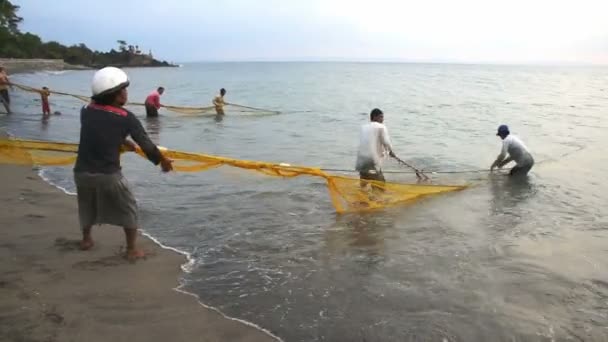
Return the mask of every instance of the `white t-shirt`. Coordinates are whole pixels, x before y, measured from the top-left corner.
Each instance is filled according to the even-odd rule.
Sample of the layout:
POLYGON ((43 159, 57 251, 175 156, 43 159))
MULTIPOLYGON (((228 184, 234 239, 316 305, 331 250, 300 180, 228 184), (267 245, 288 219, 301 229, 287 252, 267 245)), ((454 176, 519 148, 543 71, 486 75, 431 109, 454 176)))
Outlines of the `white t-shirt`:
POLYGON ((383 159, 392 148, 389 135, 385 125, 377 122, 370 122, 361 126, 360 140, 357 158, 356 167, 357 171, 367 171, 372 167, 377 170, 381 169, 383 159))
POLYGON ((532 159, 531 155, 527 147, 517 136, 511 134, 503 140, 503 144, 501 152, 498 158, 499 160, 503 160, 507 154, 519 165, 529 163, 532 159))

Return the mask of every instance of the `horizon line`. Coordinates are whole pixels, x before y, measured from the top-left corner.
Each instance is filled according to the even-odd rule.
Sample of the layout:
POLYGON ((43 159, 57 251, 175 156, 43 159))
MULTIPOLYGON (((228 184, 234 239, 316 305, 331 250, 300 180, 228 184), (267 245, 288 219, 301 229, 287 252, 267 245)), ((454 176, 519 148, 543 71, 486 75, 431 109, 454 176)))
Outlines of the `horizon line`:
POLYGON ((442 60, 417 60, 395 59, 388 58, 386 59, 375 59, 377 58, 365 59, 337 58, 304 58, 282 59, 253 58, 249 59, 207 59, 171 62, 177 64, 214 63, 367 63, 419 64, 435 64, 458 65, 484 65, 507 66, 583 66, 608 67, 608 61, 602 62, 542 61, 464 61, 442 60))

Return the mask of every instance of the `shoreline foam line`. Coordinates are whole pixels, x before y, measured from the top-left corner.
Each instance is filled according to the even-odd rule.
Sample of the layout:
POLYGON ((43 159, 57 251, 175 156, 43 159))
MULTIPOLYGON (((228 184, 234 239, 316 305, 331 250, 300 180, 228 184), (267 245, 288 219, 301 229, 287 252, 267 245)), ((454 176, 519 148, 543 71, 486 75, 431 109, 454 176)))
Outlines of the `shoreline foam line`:
MULTIPOLYGON (((179 285, 171 289, 174 291, 191 296, 195 298, 199 305, 203 306, 205 308, 216 312, 226 319, 238 322, 244 325, 251 327, 264 333, 280 342, 284 342, 285 341, 268 330, 252 322, 229 316, 217 308, 206 304, 201 301, 200 296, 182 289, 186 285, 178 278, 176 280, 179 285)), ((186 257, 186 262, 180 265, 180 269, 185 273, 191 273, 191 267, 194 265, 195 261, 191 254, 183 250, 165 245, 149 233, 142 229, 140 229, 141 234, 163 249, 170 250, 186 257)), ((70 196, 76 196, 76 193, 73 193, 62 187, 56 184, 45 175, 45 168, 39 168, 37 174, 45 183, 58 189, 70 196)))
POLYGON ((72 192, 61 186, 57 184, 56 184, 51 180, 45 174, 46 169, 42 168, 39 168, 37 173, 40 178, 46 183, 60 190, 66 194, 66 195, 75 196, 78 194, 74 192, 72 192))

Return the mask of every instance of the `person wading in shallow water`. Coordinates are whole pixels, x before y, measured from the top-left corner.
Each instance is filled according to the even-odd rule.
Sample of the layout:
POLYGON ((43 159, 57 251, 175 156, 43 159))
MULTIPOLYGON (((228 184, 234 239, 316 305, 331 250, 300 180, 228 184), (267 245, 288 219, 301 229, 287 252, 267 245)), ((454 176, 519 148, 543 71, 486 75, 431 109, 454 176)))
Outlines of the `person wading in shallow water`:
POLYGON ((509 127, 506 125, 499 125, 496 135, 503 139, 501 151, 494 162, 491 166, 491 172, 497 167, 500 168, 514 160, 516 164, 510 171, 509 176, 519 177, 526 176, 533 166, 534 164, 534 160, 527 147, 517 136, 510 134, 509 127))
POLYGON ((9 115, 11 113, 10 106, 10 96, 8 90, 10 85, 10 81, 4 67, 0 66, 0 101, 4 105, 5 109, 9 115))
POLYGON ((49 88, 45 86, 40 92, 41 98, 42 108, 43 114, 45 117, 50 115, 51 110, 50 109, 49 99, 48 99, 51 94, 49 88))
MULTIPOLYGON (((387 154, 391 157, 397 158, 392 149, 392 147, 387 129, 384 123, 384 114, 380 109, 376 108, 370 112, 370 122, 361 126, 360 135, 360 140, 356 163, 356 170, 360 173, 361 187, 365 188, 369 180, 384 183, 385 179, 382 172, 382 161, 387 154)), ((373 190, 381 193, 384 189, 376 185, 372 185, 373 190)))
POLYGON ((127 249, 126 256, 132 260, 143 257, 145 253, 136 247, 136 241, 138 226, 138 213, 136 201, 121 171, 120 158, 121 149, 133 151, 138 147, 131 141, 126 139, 128 135, 134 140, 152 163, 159 165, 164 173, 172 170, 172 161, 162 155, 158 148, 152 143, 142 125, 133 113, 123 108, 128 99, 127 89, 129 82, 127 74, 118 68, 107 67, 95 72, 92 83, 92 102, 81 109, 81 128, 77 159, 74 169, 74 177, 77 189, 78 209, 82 235, 81 250, 91 249, 94 244, 91 232, 93 224, 109 224, 123 227, 126 238, 127 249))
POLYGON ((220 94, 216 96, 213 100, 213 104, 215 107, 217 116, 218 115, 224 115, 224 108, 225 104, 224 97, 227 91, 223 88, 220 89, 220 94))
POLYGON ((146 117, 158 117, 158 111, 161 107, 160 98, 164 92, 164 87, 158 87, 157 89, 148 95, 145 101, 146 117))

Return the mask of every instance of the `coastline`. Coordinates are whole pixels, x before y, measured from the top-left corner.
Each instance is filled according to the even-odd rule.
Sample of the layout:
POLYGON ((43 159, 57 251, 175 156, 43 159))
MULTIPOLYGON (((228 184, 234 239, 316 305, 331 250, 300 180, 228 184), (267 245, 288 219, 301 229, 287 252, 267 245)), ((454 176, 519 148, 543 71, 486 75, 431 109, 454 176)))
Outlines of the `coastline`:
POLYGON ((247 323, 226 317, 216 310, 193 300, 192 295, 179 289, 178 280, 185 257, 154 242, 152 238, 140 235, 139 243, 147 253, 146 259, 131 264, 122 257, 119 251, 125 246, 120 228, 105 226, 94 228, 95 247, 90 251, 83 252, 76 247, 79 238, 76 199, 47 184, 29 167, 0 165, 0 173, 3 178, 0 195, 5 214, 0 217, 1 231, 0 255, 6 261, 0 265, 0 290, 3 294, 0 303, 0 340, 7 341, 37 340, 60 341, 207 341, 278 341, 272 335, 247 323))
POLYGON ((23 73, 30 73, 40 71, 51 71, 74 70, 87 70, 91 68, 85 66, 73 65, 66 63, 61 59, 26 59, 4 58, 0 58, 0 65, 4 66, 8 71, 9 75, 23 73))
MULTIPOLYGON (((41 71, 52 71, 75 70, 92 70, 100 68, 102 66, 95 66, 73 65, 65 62, 61 59, 28 59, 6 58, 0 58, 0 65, 5 67, 10 75, 26 73, 31 73, 41 71)), ((167 65, 148 65, 144 64, 140 65, 135 64, 133 65, 127 65, 113 64, 109 66, 114 66, 120 68, 154 68, 173 67, 177 68, 180 66, 171 64, 167 65)))

